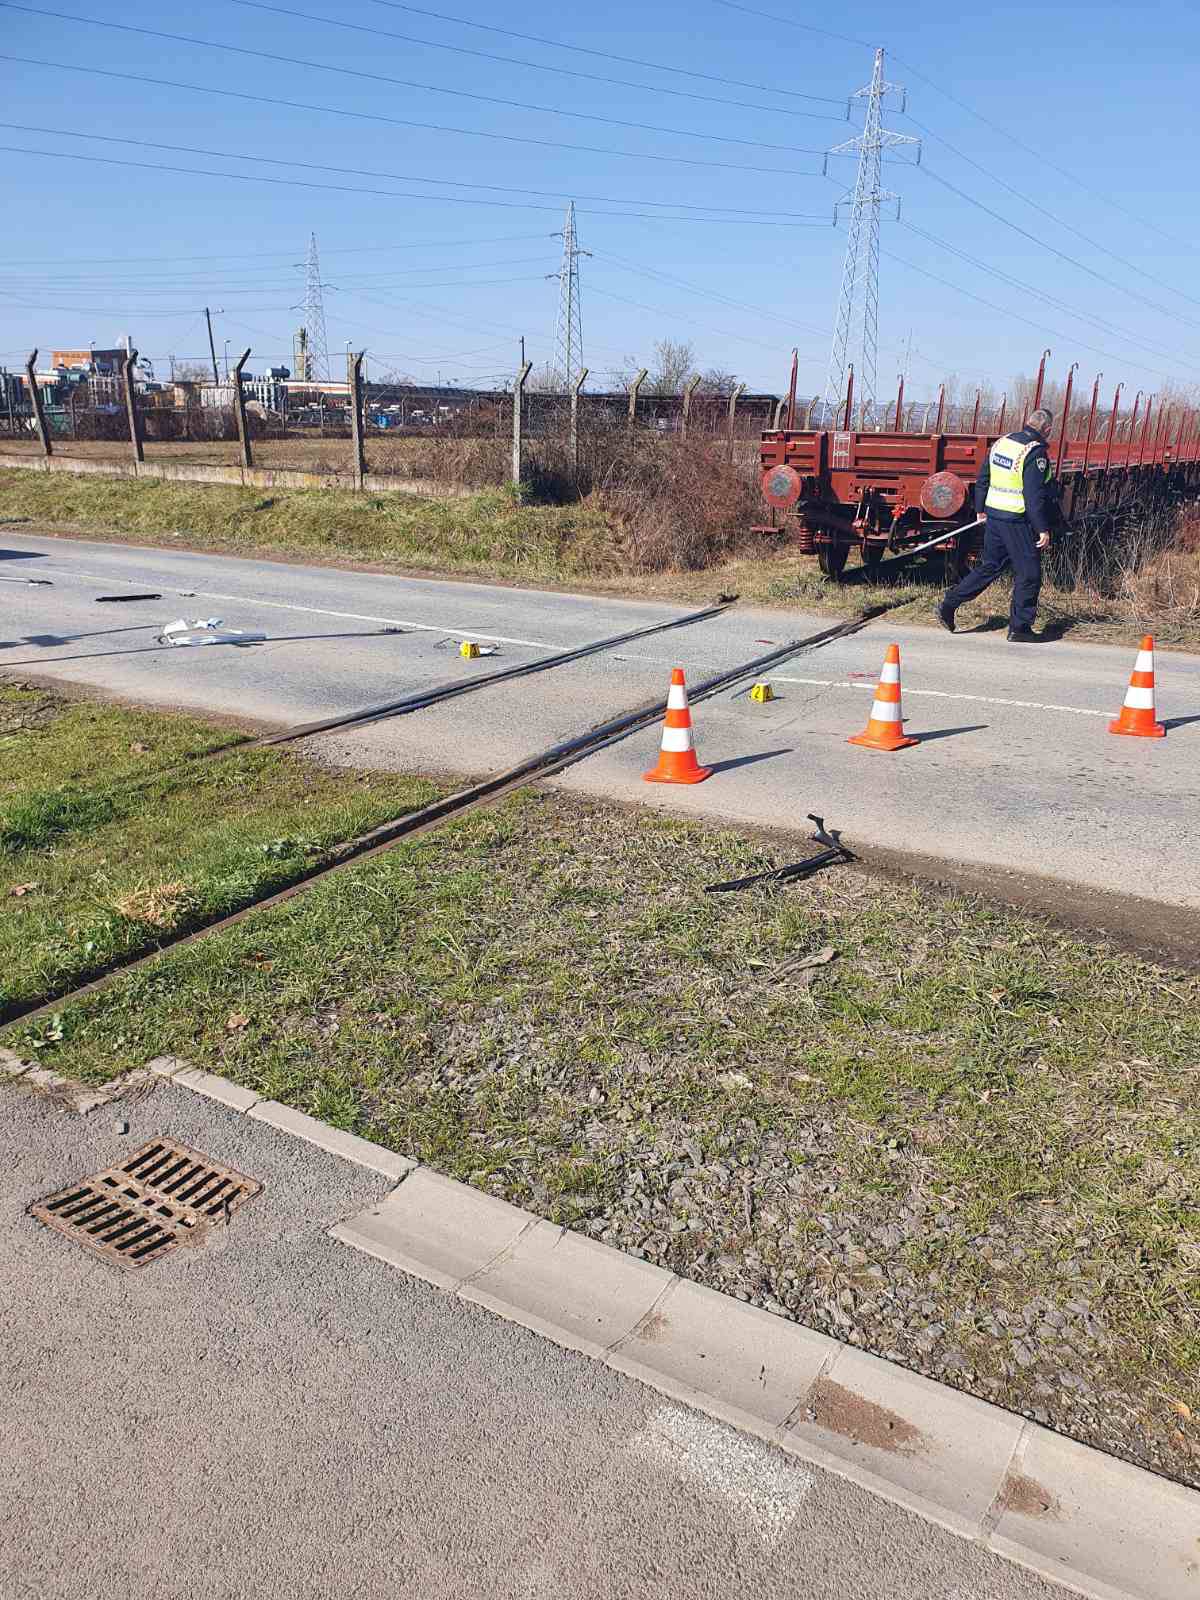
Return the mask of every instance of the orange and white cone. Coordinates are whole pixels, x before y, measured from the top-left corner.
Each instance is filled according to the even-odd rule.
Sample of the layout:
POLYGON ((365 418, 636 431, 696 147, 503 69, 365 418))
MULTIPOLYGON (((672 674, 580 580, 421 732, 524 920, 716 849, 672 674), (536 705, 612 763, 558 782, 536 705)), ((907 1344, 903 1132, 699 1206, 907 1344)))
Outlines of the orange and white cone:
POLYGON ((1122 709, 1118 717, 1109 724, 1109 733, 1146 737, 1164 737, 1166 730, 1164 725, 1156 721, 1155 702, 1154 645, 1152 636, 1144 636, 1136 660, 1122 709))
POLYGON ((918 740, 904 734, 901 695, 899 647, 893 643, 888 648, 867 727, 862 734, 850 737, 847 742, 871 749, 893 751, 917 744, 918 740))
POLYGON ((654 769, 643 774, 644 781, 679 784, 693 784, 701 782, 711 776, 711 770, 700 766, 694 751, 691 716, 688 704, 684 673, 681 668, 673 668, 658 762, 654 769))

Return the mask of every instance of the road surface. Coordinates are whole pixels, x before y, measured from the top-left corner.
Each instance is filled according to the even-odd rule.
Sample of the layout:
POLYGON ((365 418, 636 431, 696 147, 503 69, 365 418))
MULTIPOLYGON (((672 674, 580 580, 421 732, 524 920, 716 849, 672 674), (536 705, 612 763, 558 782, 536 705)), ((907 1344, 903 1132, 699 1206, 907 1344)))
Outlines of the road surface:
POLYGON ((381 1197, 390 1183, 165 1083, 145 1099, 79 1117, 21 1088, 0 1085, 0 1352, 7 1392, 0 1441, 0 1591, 5 1600, 256 1600, 276 1594, 316 1600, 782 1600, 1056 1600, 1065 1592, 851 1485, 673 1403, 641 1385, 330 1240, 328 1227, 381 1197), (28 1203, 112 1163, 163 1132, 265 1183, 214 1242, 129 1273, 108 1265, 23 1214, 28 1203))
MULTIPOLYGON (((1001 632, 955 635, 880 619, 848 638, 805 653, 769 674, 777 699, 754 705, 745 691, 723 693, 695 709, 699 755, 717 770, 712 780, 688 790, 644 785, 639 776, 656 759, 657 731, 646 731, 606 748, 554 780, 567 789, 752 825, 806 829, 805 813, 819 811, 855 845, 885 847, 1146 897, 1172 907, 1200 908, 1200 856, 1191 840, 1200 794, 1200 658, 1167 652, 1158 657, 1158 710, 1170 731, 1164 740, 1116 738, 1106 731, 1124 696, 1134 652, 1089 644, 1010 647, 1001 632), (864 726, 886 646, 901 644, 906 726, 922 743, 895 756, 868 752, 845 742, 864 726)), ((689 608, 43 537, 9 527, 0 540, 0 575, 49 577, 53 587, 0 586, 0 665, 14 675, 52 676, 157 704, 221 711, 285 725, 380 702, 460 676, 469 677, 679 615, 689 608), (262 645, 181 649, 155 642, 164 624, 180 616, 222 616, 229 626, 267 632, 262 645), (464 633, 498 644, 498 655, 463 662, 455 646, 464 633), (97 604, 98 594, 161 591, 161 601, 97 604)), ((738 606, 721 616, 365 730, 319 741, 321 750, 346 761, 479 775, 508 765, 641 703, 664 696, 670 666, 681 664, 693 682, 831 624, 829 618, 738 606)))

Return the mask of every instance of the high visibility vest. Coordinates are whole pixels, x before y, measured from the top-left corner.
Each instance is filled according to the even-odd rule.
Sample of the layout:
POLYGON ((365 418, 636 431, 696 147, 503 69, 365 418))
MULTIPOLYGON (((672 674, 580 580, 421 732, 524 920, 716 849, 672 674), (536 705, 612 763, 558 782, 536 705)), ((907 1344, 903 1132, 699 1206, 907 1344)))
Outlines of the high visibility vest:
POLYGON ((991 450, 989 458, 989 486, 985 502, 987 509, 994 510, 1017 516, 1023 515, 1026 509, 1023 485, 1023 477, 1026 461, 1031 451, 1040 450, 1046 453, 1045 479, 1048 484, 1054 476, 1047 448, 1041 441, 1023 442, 1012 436, 1007 436, 996 441, 991 450))

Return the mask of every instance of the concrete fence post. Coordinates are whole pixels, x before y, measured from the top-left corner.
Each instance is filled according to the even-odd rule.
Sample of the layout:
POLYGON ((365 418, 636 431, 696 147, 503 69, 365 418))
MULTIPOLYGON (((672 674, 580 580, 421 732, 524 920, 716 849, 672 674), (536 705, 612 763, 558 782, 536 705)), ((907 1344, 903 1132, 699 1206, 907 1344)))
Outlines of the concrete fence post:
POLYGON ((643 368, 638 373, 629 388, 628 415, 628 425, 632 428, 636 423, 636 415, 638 399, 641 388, 648 374, 648 369, 643 368))
POLYGON ((577 492, 579 481, 579 444, 578 421, 580 392, 590 370, 583 366, 580 371, 579 376, 571 391, 570 400, 569 431, 569 456, 572 486, 577 492))
POLYGON ((347 379, 353 450, 352 470, 356 489, 361 491, 366 470, 363 417, 364 391, 362 368, 365 351, 347 351, 347 379))
POLYGON ((253 464, 245 401, 242 385, 242 374, 244 366, 251 353, 251 349, 247 347, 235 365, 232 378, 232 387, 235 416, 241 455, 241 465, 249 469, 253 464))
POLYGON ((525 385, 532 369, 532 363, 526 361, 517 373, 513 388, 513 423, 511 480, 514 486, 519 487, 522 481, 523 459, 523 406, 525 385))
POLYGON ((35 365, 39 349, 33 348, 24 368, 33 412, 44 455, 49 458, 54 451, 48 428, 41 394, 35 378, 35 365))
POLYGON ((738 383, 730 394, 728 406, 727 433, 727 446, 729 459, 732 460, 734 451, 735 425, 736 408, 739 400, 746 388, 745 383, 738 383))
POLYGON ((125 403, 130 437, 134 458, 137 463, 144 463, 144 450, 140 416, 137 404, 134 380, 134 370, 138 352, 134 349, 130 349, 126 352, 122 365, 122 377, 125 403))
POLYGON ((686 436, 688 430, 693 396, 701 380, 701 376, 695 375, 684 385, 682 395, 681 435, 686 436))

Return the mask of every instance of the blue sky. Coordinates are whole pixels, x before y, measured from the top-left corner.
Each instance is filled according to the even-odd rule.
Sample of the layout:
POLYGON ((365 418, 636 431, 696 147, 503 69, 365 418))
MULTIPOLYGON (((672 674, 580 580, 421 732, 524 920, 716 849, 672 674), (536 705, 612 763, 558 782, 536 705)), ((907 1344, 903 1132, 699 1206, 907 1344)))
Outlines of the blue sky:
MULTIPOLYGON (((368 348, 369 371, 487 384, 513 371, 521 333, 535 362, 551 354, 562 205, 577 199, 586 358, 595 386, 665 336, 692 341, 700 364, 734 371, 754 389, 782 390, 793 343, 801 350, 801 390, 822 388, 846 234, 829 223, 840 185, 821 176, 821 151, 858 131, 844 120, 846 95, 869 80, 873 45, 886 47, 888 76, 908 88, 907 114, 888 115, 895 131, 926 136, 921 169, 896 161, 887 180, 902 197, 901 221, 884 221, 878 390, 890 393, 911 341, 910 393, 927 393, 950 372, 967 388, 1030 371, 1047 345, 1055 373, 1077 358, 1085 387, 1098 370, 1133 389, 1200 381, 1200 334, 1193 106, 1200 13, 1184 0, 1133 11, 1126 5, 966 7, 939 0, 901 10, 876 0, 843 9, 747 0, 748 12, 714 0, 615 0, 589 7, 431 0, 418 9, 380 0, 292 0, 276 8, 219 0, 201 7, 170 0, 44 0, 33 10, 0 5, 0 113, 6 197, 0 240, 0 364, 15 365, 31 347, 110 345, 127 331, 157 366, 205 355, 204 305, 214 306, 218 353, 253 346, 250 368, 289 360, 310 231, 320 243, 331 359, 351 343, 368 348), (66 15, 236 46, 244 53, 64 19, 66 15)), ((853 165, 835 159, 829 170, 849 184, 853 165)))

